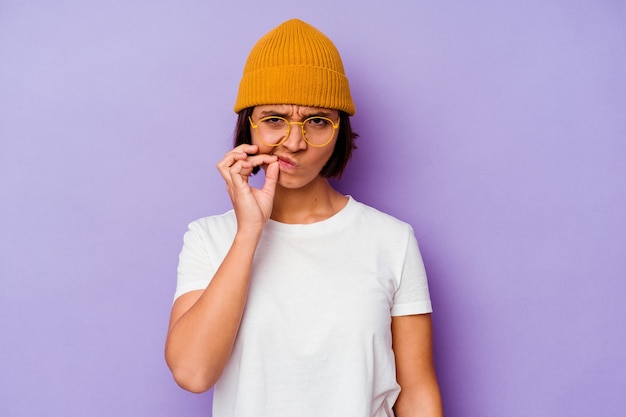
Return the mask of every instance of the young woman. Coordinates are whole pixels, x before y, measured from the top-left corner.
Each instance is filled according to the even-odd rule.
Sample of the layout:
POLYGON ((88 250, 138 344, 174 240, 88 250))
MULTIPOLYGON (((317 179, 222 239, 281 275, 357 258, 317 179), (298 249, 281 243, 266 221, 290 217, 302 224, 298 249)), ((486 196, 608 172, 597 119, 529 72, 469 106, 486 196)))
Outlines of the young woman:
POLYGON ((177 287, 166 344, 166 360, 178 384, 191 392, 203 392, 214 386, 213 417, 291 416, 296 417, 371 417, 442 416, 442 407, 432 356, 431 306, 425 272, 411 226, 335 191, 327 179, 340 176, 352 152, 356 135, 351 131, 349 118, 355 111, 341 59, 333 43, 315 28, 295 18, 282 24, 261 38, 248 57, 234 110, 239 114, 234 148, 217 164, 234 208, 225 214, 201 219, 190 224, 180 256, 177 287), (248 177, 260 169, 265 169, 265 184, 259 189, 248 186, 248 177))

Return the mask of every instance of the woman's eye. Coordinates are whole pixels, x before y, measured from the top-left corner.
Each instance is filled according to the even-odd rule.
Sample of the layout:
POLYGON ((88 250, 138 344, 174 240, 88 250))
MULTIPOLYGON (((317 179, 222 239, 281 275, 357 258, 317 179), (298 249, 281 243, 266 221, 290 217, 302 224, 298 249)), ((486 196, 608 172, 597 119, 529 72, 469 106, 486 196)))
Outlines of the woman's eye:
POLYGON ((285 120, 279 117, 269 117, 262 120, 262 121, 266 126, 273 127, 280 127, 285 125, 285 120))
POLYGON ((320 117, 312 117, 307 120, 307 124, 318 127, 323 127, 327 125, 328 125, 329 121, 324 118, 320 117))

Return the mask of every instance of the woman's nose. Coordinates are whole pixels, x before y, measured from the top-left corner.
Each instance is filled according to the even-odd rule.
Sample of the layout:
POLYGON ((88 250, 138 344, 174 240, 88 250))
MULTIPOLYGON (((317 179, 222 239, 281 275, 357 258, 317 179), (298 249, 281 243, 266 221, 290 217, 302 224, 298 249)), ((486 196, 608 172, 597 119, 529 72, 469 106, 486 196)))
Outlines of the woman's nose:
POLYGON ((286 148, 292 152, 295 152, 299 150, 303 150, 307 148, 307 144, 302 134, 302 130, 301 125, 293 124, 290 129, 287 139, 281 144, 286 148))

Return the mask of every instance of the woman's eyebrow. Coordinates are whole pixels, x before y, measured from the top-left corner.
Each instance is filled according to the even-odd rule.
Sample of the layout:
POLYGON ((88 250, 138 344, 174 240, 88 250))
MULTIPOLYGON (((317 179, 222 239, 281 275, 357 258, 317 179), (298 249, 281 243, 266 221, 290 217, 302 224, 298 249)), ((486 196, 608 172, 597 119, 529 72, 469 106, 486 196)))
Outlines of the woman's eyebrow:
POLYGON ((305 118, 317 116, 321 116, 325 117, 330 118, 331 114, 331 113, 328 112, 323 110, 312 110, 310 111, 304 111, 303 113, 303 117, 305 118))
POLYGON ((260 116, 262 117, 267 116, 280 116, 285 118, 288 116, 287 113, 278 111, 276 110, 265 110, 260 112, 260 116))
MULTIPOLYGON (((332 115, 331 113, 322 109, 307 109, 302 111, 302 118, 304 119, 318 116, 330 118, 332 115)), ((276 116, 285 118, 289 118, 290 115, 286 112, 272 109, 267 109, 269 110, 264 110, 259 113, 259 117, 276 116)))

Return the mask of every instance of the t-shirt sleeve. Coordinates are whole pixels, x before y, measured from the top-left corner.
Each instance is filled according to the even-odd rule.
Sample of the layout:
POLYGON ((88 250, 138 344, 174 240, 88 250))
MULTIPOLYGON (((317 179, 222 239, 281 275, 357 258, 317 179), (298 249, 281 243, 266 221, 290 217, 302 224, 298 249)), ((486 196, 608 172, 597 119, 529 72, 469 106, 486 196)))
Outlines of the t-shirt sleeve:
POLYGON ((197 221, 190 224, 183 238, 183 246, 179 256, 179 261, 177 271, 177 284, 174 299, 185 293, 196 290, 205 290, 215 273, 216 269, 214 255, 211 250, 211 246, 208 238, 209 236, 206 226, 197 221))
POLYGON ((401 272, 400 281, 391 310, 391 316, 397 316, 432 313, 432 307, 425 269, 416 238, 414 234, 413 229, 409 227, 410 231, 408 235, 403 265, 401 272))

